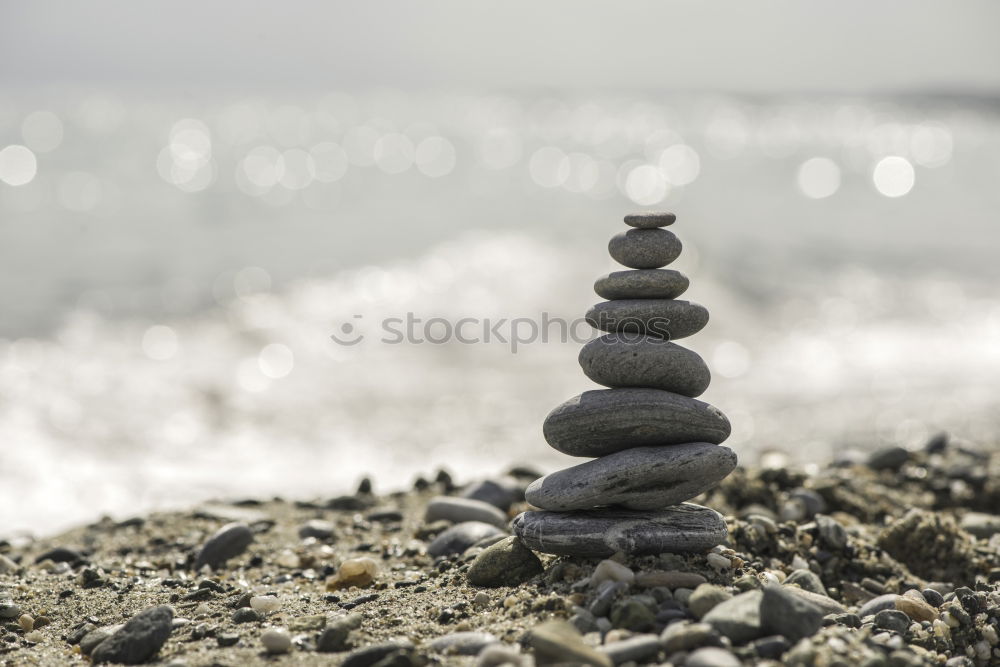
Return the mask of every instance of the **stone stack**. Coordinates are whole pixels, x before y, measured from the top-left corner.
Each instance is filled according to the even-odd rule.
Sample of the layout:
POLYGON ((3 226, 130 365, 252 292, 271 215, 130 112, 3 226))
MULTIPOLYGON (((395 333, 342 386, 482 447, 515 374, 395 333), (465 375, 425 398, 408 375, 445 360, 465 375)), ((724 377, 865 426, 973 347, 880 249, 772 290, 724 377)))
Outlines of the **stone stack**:
POLYGON ((585 345, 578 358, 586 376, 608 389, 586 391, 555 408, 545 419, 543 433, 550 446, 572 456, 596 458, 538 479, 526 490, 526 500, 541 511, 526 511, 514 519, 514 532, 532 549, 555 554, 602 557, 615 553, 646 554, 707 550, 726 538, 724 518, 709 508, 685 502, 715 485, 734 469, 738 458, 732 450, 719 444, 730 435, 730 421, 717 408, 696 399, 710 384, 710 371, 699 355, 672 342, 698 332, 708 323, 708 310, 698 304, 678 299, 690 282, 681 272, 661 268, 678 258, 683 245, 673 233, 662 228, 675 222, 673 213, 641 213, 624 217, 631 228, 613 237, 608 245, 611 257, 631 270, 613 272, 596 280, 595 292, 607 300, 594 306, 585 314, 589 324, 607 333, 585 345))

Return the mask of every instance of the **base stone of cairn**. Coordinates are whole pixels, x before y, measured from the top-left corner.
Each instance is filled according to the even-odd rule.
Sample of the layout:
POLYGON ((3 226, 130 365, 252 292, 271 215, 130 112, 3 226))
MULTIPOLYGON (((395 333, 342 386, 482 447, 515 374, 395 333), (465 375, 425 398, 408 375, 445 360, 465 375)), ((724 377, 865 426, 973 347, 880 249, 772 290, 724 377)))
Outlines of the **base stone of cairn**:
POLYGON ((710 372, 699 354, 671 342, 697 333, 708 323, 708 311, 699 304, 677 299, 688 287, 689 279, 677 271, 661 269, 681 255, 682 243, 667 227, 677 219, 670 213, 640 213, 624 217, 629 229, 613 237, 608 245, 612 258, 632 270, 613 272, 596 280, 595 292, 606 299, 586 312, 587 322, 607 334, 584 345, 578 360, 586 376, 607 389, 587 391, 555 408, 544 421, 543 432, 549 446, 572 456, 596 458, 540 478, 528 487, 525 500, 540 510, 524 512, 513 521, 514 532, 531 549, 552 554, 602 558, 618 552, 635 555, 707 550, 723 541, 728 533, 723 518, 714 510, 688 502, 725 478, 737 465, 736 453, 720 444, 730 435, 730 421, 716 408, 695 398, 709 386, 710 372))

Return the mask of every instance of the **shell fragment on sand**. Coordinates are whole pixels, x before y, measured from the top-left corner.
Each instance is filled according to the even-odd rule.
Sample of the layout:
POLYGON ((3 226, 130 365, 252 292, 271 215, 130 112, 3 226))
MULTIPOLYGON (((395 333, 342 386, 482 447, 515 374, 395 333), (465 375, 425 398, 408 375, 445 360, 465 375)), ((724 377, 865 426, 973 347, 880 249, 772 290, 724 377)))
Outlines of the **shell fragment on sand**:
POLYGON ((634 510, 657 510, 691 499, 715 485, 736 467, 737 455, 729 448, 715 444, 695 442, 663 447, 643 447, 624 450, 553 473, 533 482, 526 491, 526 499, 530 504, 543 509, 559 511, 589 509, 605 506, 617 506, 634 510))
POLYGON ((596 457, 635 447, 670 445, 694 442, 721 443, 729 436, 731 429, 729 421, 721 411, 706 402, 658 389, 632 388, 587 391, 567 401, 550 412, 543 423, 543 433, 547 442, 557 450, 572 456, 596 457))
POLYGON ((614 510, 567 512, 528 511, 517 516, 513 523, 514 532, 533 550, 552 554, 602 558, 620 551, 630 555, 656 554, 668 552, 693 552, 704 551, 723 542, 727 535, 726 525, 721 515, 711 509, 690 503, 686 503, 655 512, 640 512, 628 510, 614 510))

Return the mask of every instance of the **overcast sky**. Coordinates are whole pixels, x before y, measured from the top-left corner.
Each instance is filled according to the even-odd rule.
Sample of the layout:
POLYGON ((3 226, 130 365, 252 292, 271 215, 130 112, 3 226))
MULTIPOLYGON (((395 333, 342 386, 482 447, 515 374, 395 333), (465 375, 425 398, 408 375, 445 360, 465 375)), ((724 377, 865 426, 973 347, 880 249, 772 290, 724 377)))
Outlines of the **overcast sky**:
POLYGON ((707 1, 519 0, 487 3, 468 0, 259 1, 253 0, 0 0, 0 82, 160 86, 203 85, 263 90, 280 86, 328 89, 388 85, 407 88, 510 89, 527 88, 709 90, 740 92, 861 92, 938 91, 994 95, 1000 92, 1000 1, 841 0, 707 1))

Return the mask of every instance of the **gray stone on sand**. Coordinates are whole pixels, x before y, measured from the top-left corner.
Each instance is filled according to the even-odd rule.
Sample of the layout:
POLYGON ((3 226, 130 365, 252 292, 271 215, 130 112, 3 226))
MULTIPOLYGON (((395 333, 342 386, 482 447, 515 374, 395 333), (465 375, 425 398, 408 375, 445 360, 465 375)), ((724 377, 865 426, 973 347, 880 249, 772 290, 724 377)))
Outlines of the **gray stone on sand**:
POLYGON ((684 663, 684 667, 739 667, 743 664, 734 654, 722 648, 714 647, 705 647, 696 650, 687 656, 684 663))
POLYGON ((633 228, 616 234, 610 241, 608 247, 610 256, 624 266, 635 269, 656 269, 671 263, 681 254, 682 244, 674 233, 660 228, 633 228))
POLYGON ((637 388, 621 388, 587 391, 565 402, 550 412, 543 424, 543 433, 547 442, 557 450, 572 456, 596 457, 635 447, 678 444, 694 442, 721 443, 730 435, 731 425, 723 413, 710 404, 688 397, 657 389, 637 388))
POLYGON ((436 653, 458 655, 476 655, 484 648, 499 641, 496 636, 488 632, 470 631, 452 633, 436 638, 429 643, 430 650, 436 653))
POLYGON ((594 285, 594 290, 600 297, 610 300, 635 299, 675 299, 686 291, 689 286, 689 279, 679 271, 667 269, 648 269, 646 270, 628 270, 611 272, 597 279, 594 285))
POLYGON ((9 599, 0 599, 0 619, 17 619, 21 614, 21 607, 13 601, 9 599))
POLYGON ((303 539, 310 537, 321 540, 328 539, 334 535, 335 527, 332 522, 320 519, 314 519, 308 521, 299 528, 299 537, 303 539))
POLYGON ((654 634, 641 634, 622 640, 603 645, 598 650, 609 656, 615 665, 619 665, 628 662, 642 663, 656 657, 662 649, 662 645, 658 636, 654 634))
POLYGON ((738 595, 717 605, 703 617, 702 621, 708 624, 735 643, 742 644, 762 636, 761 621, 761 603, 764 593, 759 590, 753 590, 738 595))
POLYGON ((770 585, 764 587, 760 610, 761 628, 765 634, 781 635, 793 642, 815 634, 822 625, 825 612, 817 606, 779 585, 770 585))
POLYGON ((341 663, 342 667, 371 667, 389 656, 398 652, 405 652, 414 650, 415 646, 411 641, 405 638, 399 638, 357 649, 348 654, 341 663))
POLYGON ((529 632, 528 642, 542 660, 538 662, 564 663, 578 665, 589 665, 597 667, 612 667, 613 663, 610 657, 585 644, 582 637, 572 625, 563 620, 553 620, 542 623, 529 632))
POLYGON ((462 497, 486 502, 505 512, 516 502, 523 499, 523 494, 519 492, 522 487, 515 479, 508 478, 500 481, 488 480, 483 480, 474 483, 463 489, 462 497))
POLYGON ((476 521, 470 521, 457 524, 449 528, 437 536, 430 544, 427 549, 428 554, 434 557, 457 553, 461 553, 481 540, 496 535, 504 534, 503 530, 492 524, 476 521))
POLYGON ((726 524, 720 514, 708 508, 687 503, 654 512, 641 512, 625 510, 612 510, 565 512, 531 511, 523 513, 514 519, 514 532, 533 550, 553 554, 586 557, 607 557, 619 551, 633 555, 704 551, 722 542, 727 536, 726 524))
POLYGON ((889 609, 896 610, 896 600, 901 596, 891 593, 878 596, 864 603, 858 611, 858 615, 863 619, 869 616, 872 616, 883 610, 889 609))
POLYGON ((101 643, 93 650, 91 657, 94 664, 105 662, 113 662, 125 664, 139 664, 147 661, 157 654, 172 632, 173 612, 170 606, 162 605, 147 609, 134 616, 117 631, 101 643))
POLYGON ((427 506, 425 514, 425 521, 429 523, 438 520, 446 520, 458 523, 469 521, 475 521, 492 524, 498 527, 503 527, 508 523, 507 515, 496 507, 483 501, 474 499, 448 496, 439 496, 430 500, 427 506))
POLYGON ((471 564, 467 572, 469 583, 475 586, 491 587, 519 585, 543 571, 543 567, 538 557, 519 539, 513 536, 504 538, 480 552, 471 564))
POLYGON ((612 505, 635 510, 657 510, 691 499, 715 485, 736 467, 738 457, 730 448, 715 444, 694 442, 669 446, 639 447, 616 452, 548 475, 532 483, 526 491, 526 500, 538 508, 560 511, 593 508, 612 505))
POLYGON ((600 302, 591 307, 585 314, 586 321, 594 327, 607 332, 645 333, 669 340, 674 340, 691 336, 705 327, 709 320, 708 310, 699 304, 685 300, 665 299, 625 299, 600 302))
POLYGON ((583 371, 594 382, 609 387, 639 387, 656 388, 691 397, 698 396, 708 388, 711 378, 710 371, 703 360, 697 353, 658 337, 642 334, 614 333, 589 341, 580 351, 578 360, 583 371))
POLYGON ((823 610, 824 614, 836 614, 843 613, 847 610, 843 605, 836 601, 826 595, 819 594, 799 588, 796 586, 786 586, 787 591, 807 601, 823 610))
POLYGON ((721 637, 713 627, 706 623, 695 623, 685 620, 669 624, 659 636, 667 655, 683 651, 687 651, 704 646, 718 646, 721 642, 721 637))
POLYGON ((827 592, 819 576, 810 570, 804 569, 798 569, 789 574, 784 582, 787 585, 797 585, 804 590, 821 595, 827 595, 827 592))
POLYGON ((656 228, 668 226, 672 224, 676 221, 676 216, 674 213, 661 211, 647 211, 628 214, 624 217, 625 224, 635 228, 656 228))
POLYGON ((907 631, 912 621, 904 612, 894 609, 886 609, 880 611, 874 615, 873 623, 875 627, 903 634, 907 631))
POLYGON ((195 560, 195 570, 207 565, 214 569, 222 566, 230 559, 240 555, 246 550, 253 541, 253 534, 250 527, 243 523, 236 522, 225 525, 221 528, 208 539, 201 548, 195 560))
POLYGON ((696 618, 701 619, 715 607, 733 597, 731 593, 720 586, 704 583, 695 588, 688 599, 687 605, 691 612, 696 618))

